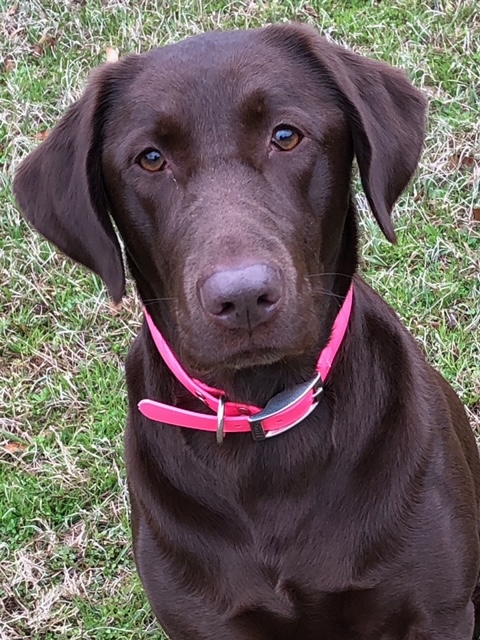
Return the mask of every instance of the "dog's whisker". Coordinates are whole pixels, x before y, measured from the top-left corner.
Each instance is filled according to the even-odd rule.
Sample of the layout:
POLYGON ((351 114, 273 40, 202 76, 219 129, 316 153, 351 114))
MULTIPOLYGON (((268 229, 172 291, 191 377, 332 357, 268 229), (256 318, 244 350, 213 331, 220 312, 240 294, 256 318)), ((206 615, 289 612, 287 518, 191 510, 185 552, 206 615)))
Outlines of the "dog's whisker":
POLYGON ((321 286, 317 285, 312 288, 314 293, 329 296, 337 299, 342 300, 346 297, 344 296, 333 293, 333 292, 323 288, 321 286))
POLYGON ((348 274, 336 272, 322 272, 324 273, 311 274, 306 276, 306 278, 327 277, 332 276, 336 276, 350 278, 352 277, 351 274, 348 274))
POLYGON ((156 298, 143 300, 143 304, 145 305, 149 305, 164 301, 172 301, 176 299, 173 297, 158 297, 160 298, 156 298))

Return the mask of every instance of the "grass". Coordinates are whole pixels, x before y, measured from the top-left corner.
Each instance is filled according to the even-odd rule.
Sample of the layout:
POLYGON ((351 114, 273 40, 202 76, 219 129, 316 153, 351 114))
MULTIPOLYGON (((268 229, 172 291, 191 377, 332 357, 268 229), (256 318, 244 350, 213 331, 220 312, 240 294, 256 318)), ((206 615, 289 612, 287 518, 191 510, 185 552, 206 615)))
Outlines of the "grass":
POLYGON ((476 0, 413 0, 237 1, 39 0, 0 2, 0 194, 1 228, 0 245, 0 639, 137 640, 163 637, 151 614, 133 568, 122 447, 126 402, 122 363, 139 322, 140 311, 131 286, 121 312, 113 310, 98 279, 65 259, 34 234, 19 217, 12 198, 11 178, 18 163, 80 93, 89 69, 104 61, 107 46, 118 47, 121 56, 213 28, 252 27, 292 18, 313 24, 330 37, 358 51, 403 67, 430 98, 430 127, 418 178, 398 205, 395 219, 400 243, 394 247, 384 241, 359 193, 363 241, 363 274, 392 305, 466 403, 474 427, 480 430, 480 223, 473 220, 473 210, 480 207, 480 111, 480 18, 476 0))

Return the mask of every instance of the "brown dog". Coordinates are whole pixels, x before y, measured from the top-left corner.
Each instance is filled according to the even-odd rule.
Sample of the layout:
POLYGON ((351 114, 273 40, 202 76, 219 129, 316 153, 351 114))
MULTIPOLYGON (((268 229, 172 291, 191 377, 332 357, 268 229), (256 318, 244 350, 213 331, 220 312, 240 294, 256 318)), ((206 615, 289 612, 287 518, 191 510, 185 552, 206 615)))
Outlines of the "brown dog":
POLYGON ((154 422, 141 415, 136 404, 146 398, 207 415, 212 413, 180 384, 163 362, 145 324, 126 363, 130 405, 126 450, 136 563, 153 609, 172 640, 471 640, 474 630, 474 600, 479 571, 478 506, 480 471, 475 441, 461 403, 445 380, 430 367, 391 309, 357 275, 357 223, 351 188, 352 161, 355 155, 369 204, 386 237, 395 240, 390 211, 416 169, 424 134, 425 101, 400 72, 330 44, 307 27, 289 25, 242 32, 211 33, 103 67, 94 74, 84 94, 44 142, 19 168, 14 187, 20 206, 34 226, 65 253, 101 275, 115 301, 124 291, 122 255, 111 220, 123 239, 128 265, 156 326, 160 328, 188 374, 222 390, 230 400, 263 407, 275 395, 312 379, 318 355, 328 342, 336 316, 352 282, 355 298, 347 332, 316 408, 300 424, 278 437, 256 442, 246 433, 228 434, 220 447, 212 433, 154 422))

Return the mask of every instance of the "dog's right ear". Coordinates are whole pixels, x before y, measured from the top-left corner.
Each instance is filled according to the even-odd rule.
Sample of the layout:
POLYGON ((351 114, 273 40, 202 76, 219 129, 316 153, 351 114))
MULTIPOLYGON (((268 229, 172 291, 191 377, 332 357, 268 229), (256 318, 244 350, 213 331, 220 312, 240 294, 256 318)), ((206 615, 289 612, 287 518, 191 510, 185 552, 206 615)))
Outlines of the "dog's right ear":
POLYGON ((343 107, 350 129, 363 187, 372 211, 383 233, 392 243, 396 238, 391 216, 393 207, 415 172, 422 149, 425 133, 427 102, 422 93, 413 86, 404 73, 382 62, 370 59, 351 52, 322 38, 313 28, 298 24, 267 26, 264 31, 270 41, 295 54, 297 59, 307 63, 310 70, 316 70, 317 80, 328 86, 343 107))
POLYGON ((107 196, 104 190, 101 167, 101 151, 104 126, 110 100, 120 82, 138 68, 138 56, 133 56, 117 63, 109 63, 98 69, 92 76, 82 97, 71 107, 46 140, 21 163, 14 180, 14 192, 21 209, 31 224, 47 239, 53 243, 68 256, 89 268, 103 279, 114 301, 119 302, 123 296, 125 284, 124 268, 120 246, 109 216, 107 196))

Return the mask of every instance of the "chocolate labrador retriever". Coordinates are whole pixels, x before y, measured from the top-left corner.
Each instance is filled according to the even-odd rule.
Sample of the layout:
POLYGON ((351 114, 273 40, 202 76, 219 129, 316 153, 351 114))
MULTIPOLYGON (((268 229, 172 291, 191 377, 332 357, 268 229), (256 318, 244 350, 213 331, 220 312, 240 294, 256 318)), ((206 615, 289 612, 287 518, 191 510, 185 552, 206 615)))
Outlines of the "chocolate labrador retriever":
POLYGON ((127 262, 148 312, 126 363, 130 405, 126 451, 136 565, 154 611, 171 640, 471 640, 474 634, 479 564, 478 514, 480 467, 474 438, 458 396, 426 360, 391 308, 355 274, 357 263, 357 221, 352 195, 352 163, 355 155, 370 208, 388 240, 395 241, 390 211, 415 170, 422 149, 426 102, 401 72, 338 47, 300 24, 208 34, 101 67, 47 140, 22 163, 13 185, 21 208, 34 226, 68 255, 101 276, 116 302, 124 292, 122 253, 113 223, 123 240, 127 262))

